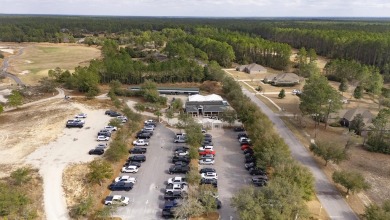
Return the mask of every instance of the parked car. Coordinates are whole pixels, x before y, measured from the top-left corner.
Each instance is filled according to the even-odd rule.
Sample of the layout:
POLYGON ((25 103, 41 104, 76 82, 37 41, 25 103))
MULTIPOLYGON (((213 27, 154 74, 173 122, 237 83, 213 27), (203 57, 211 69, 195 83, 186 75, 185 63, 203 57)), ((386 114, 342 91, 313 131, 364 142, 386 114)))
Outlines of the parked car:
POLYGON ((85 124, 85 120, 82 120, 77 118, 73 120, 73 122, 78 123, 80 123, 84 125, 85 124))
POLYGON ((110 184, 108 188, 113 191, 122 191, 122 190, 126 191, 130 191, 133 187, 134 184, 130 182, 118 182, 110 184))
POLYGON ((69 128, 77 127, 78 128, 83 128, 84 124, 80 122, 77 122, 73 120, 68 120, 66 124, 66 127, 69 128))
POLYGON ((201 154, 200 159, 214 159, 214 155, 210 154, 204 154, 206 155, 202 155, 201 154))
POLYGON ((149 133, 139 133, 141 134, 137 134, 136 138, 139 139, 150 139, 151 138, 151 134, 149 133))
POLYGON ((111 115, 113 113, 117 113, 115 111, 111 110, 107 110, 106 112, 105 110, 105 115, 111 115))
POLYGON ((167 200, 182 199, 184 195, 184 193, 180 191, 175 191, 173 192, 169 192, 164 194, 164 199, 167 200))
POLYGON ((118 205, 125 206, 129 204, 129 198, 121 195, 110 195, 105 198, 104 203, 106 205, 118 205))
POLYGON ((250 153, 254 153, 254 150, 252 148, 248 148, 244 150, 243 151, 244 155, 250 153))
POLYGON ((110 137, 99 135, 101 136, 98 136, 96 140, 99 141, 109 141, 110 137))
POLYGON ((214 159, 207 158, 205 159, 199 159, 199 164, 202 165, 213 165, 214 163, 214 159))
POLYGON ((211 150, 212 151, 214 147, 212 146, 206 146, 202 147, 199 147, 198 151, 201 152, 205 151, 206 150, 211 150))
POLYGON ((90 155, 100 155, 104 154, 104 149, 100 148, 94 148, 96 149, 92 149, 88 152, 89 154, 90 155))
POLYGON ((200 150, 199 155, 210 155, 210 154, 215 156, 216 152, 213 150, 203 150, 205 151, 201 151, 200 150))
POLYGON ((98 148, 105 149, 108 147, 108 144, 106 143, 100 143, 94 148, 98 148))
POLYGON ((188 173, 189 169, 190 169, 189 166, 179 166, 173 165, 173 166, 169 168, 168 173, 171 174, 181 173, 185 174, 188 173))
POLYGON ((121 114, 117 112, 114 111, 110 113, 109 116, 112 117, 116 117, 121 116, 121 114))
POLYGON ((130 166, 136 166, 137 168, 141 167, 141 163, 139 162, 133 161, 130 161, 126 162, 123 166, 123 167, 130 166))
POLYGON ((169 178, 167 182, 169 183, 167 184, 187 184, 187 178, 178 176, 171 178, 169 178))
POLYGON ((184 156, 189 155, 189 152, 184 150, 176 150, 175 153, 176 156, 184 156))
POLYGON ((166 189, 165 193, 166 192, 170 192, 179 191, 181 192, 189 190, 188 189, 188 188, 187 184, 167 184, 166 189))
POLYGON ((241 132, 245 131, 244 127, 240 126, 242 127, 235 127, 232 129, 236 132, 241 132))
POLYGON ((80 114, 75 115, 75 118, 87 118, 87 114, 83 113, 78 113, 80 114))
POLYGON ((131 149, 130 148, 129 153, 134 154, 145 154, 147 152, 147 148, 143 147, 135 147, 131 149))
POLYGON ((212 142, 212 137, 208 136, 205 136, 203 139, 203 141, 211 143, 209 142, 212 142))
POLYGON ((148 146, 149 144, 149 142, 145 139, 138 139, 134 141, 133 140, 133 145, 136 146, 148 146))
POLYGON ((189 149, 189 147, 183 146, 179 146, 175 148, 175 151, 183 150, 184 151, 188 151, 189 149))
POLYGON ((115 117, 120 120, 124 123, 128 121, 128 118, 126 116, 118 115, 120 116, 115 117))
POLYGON ((137 135, 145 133, 151 135, 149 136, 153 136, 153 131, 147 131, 139 130, 141 131, 137 132, 136 136, 137 135))
POLYGON ((162 212, 161 217, 165 219, 175 218, 173 217, 175 217, 175 213, 174 213, 173 209, 163 209, 162 212))
POLYGON ((186 143, 186 138, 184 137, 177 137, 175 138, 174 138, 173 142, 176 143, 186 143))
POLYGON ((212 138, 212 135, 207 133, 206 134, 205 132, 204 137, 207 137, 212 138))
POLYGON ((242 137, 248 137, 246 133, 240 133, 237 135, 237 139, 240 139, 242 137))
POLYGON ((243 151, 248 149, 252 149, 251 146, 252 145, 246 144, 245 144, 241 146, 241 150, 243 150, 243 151))
POLYGON ((183 162, 188 163, 190 162, 190 158, 187 156, 174 156, 172 159, 172 163, 175 163, 180 161, 183 162))
POLYGON ((144 121, 144 124, 155 124, 156 126, 157 122, 151 119, 144 121))
POLYGON ((119 181, 124 182, 132 182, 133 184, 136 183, 136 179, 135 177, 131 177, 127 175, 123 175, 125 176, 119 176, 114 179, 114 182, 121 182, 119 181))
POLYGON ((130 166, 124 167, 122 167, 121 172, 124 173, 137 173, 139 169, 135 166, 131 165, 130 166))
POLYGON ((239 140, 239 144, 240 143, 248 142, 248 144, 251 140, 247 137, 243 137, 239 138, 238 142, 239 140))
POLYGON ((266 175, 266 172, 262 169, 257 167, 253 167, 249 169, 249 174, 252 175, 266 175))
POLYGON ((100 136, 111 137, 111 133, 109 132, 104 132, 100 131, 100 133, 99 131, 97 135, 100 136))
POLYGON ((249 163, 257 161, 256 160, 256 158, 254 157, 249 157, 251 158, 246 158, 245 161, 245 163, 249 163))
POLYGON ((257 178, 252 178, 252 183, 256 186, 260 187, 265 186, 267 185, 267 181, 263 179, 257 178))
POLYGON ((245 165, 244 165, 247 170, 249 170, 251 168, 256 167, 256 162, 251 162, 249 163, 245 163, 245 165))
POLYGON ((167 200, 169 201, 165 201, 163 208, 163 210, 168 209, 170 210, 171 209, 178 206, 179 204, 177 200, 167 200))
POLYGON ((112 130, 106 129, 102 129, 98 132, 105 132, 110 133, 110 136, 112 134, 112 130))
POLYGON ((200 169, 199 173, 201 174, 204 173, 211 172, 215 172, 217 171, 213 168, 207 167, 200 169))
POLYGON ((208 179, 202 178, 200 182, 200 185, 207 184, 209 184, 215 187, 218 187, 218 184, 217 179, 208 179))
POLYGON ((208 172, 206 173, 202 173, 201 176, 202 179, 218 179, 218 176, 216 172, 208 172))
POLYGON ((190 164, 188 162, 182 161, 178 161, 173 164, 179 166, 184 166, 190 164))
POLYGON ((134 156, 130 156, 128 160, 129 161, 144 162, 146 161, 146 156, 144 155, 132 155, 134 156))
POLYGON ((117 127, 108 125, 109 126, 105 126, 104 129, 112 131, 117 131, 117 127))

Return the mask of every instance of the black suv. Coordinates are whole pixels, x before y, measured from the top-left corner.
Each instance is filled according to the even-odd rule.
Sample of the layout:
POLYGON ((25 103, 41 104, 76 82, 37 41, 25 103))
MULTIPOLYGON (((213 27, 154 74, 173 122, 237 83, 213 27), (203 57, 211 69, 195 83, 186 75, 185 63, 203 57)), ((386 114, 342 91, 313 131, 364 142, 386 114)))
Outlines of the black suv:
POLYGON ((100 133, 99 131, 97 135, 100 136, 111 137, 111 133, 109 132, 104 132, 100 131, 100 133))
POLYGON ((147 148, 141 147, 136 147, 131 149, 130 148, 129 153, 134 154, 143 154, 147 152, 147 148))
POLYGON ((180 173, 185 174, 189 172, 189 166, 179 166, 173 165, 175 166, 170 167, 168 172, 170 173, 168 174, 173 174, 180 173))
POLYGON ((130 191, 133 187, 134 184, 130 182, 126 182, 120 181, 119 182, 113 183, 109 185, 109 189, 113 191, 122 191, 122 190, 126 191, 130 191))
POLYGON ((177 163, 175 162, 181 161, 187 163, 188 163, 190 162, 190 158, 187 156, 174 156, 172 159, 172 163, 177 163))
POLYGON ((105 113, 105 115, 110 115, 108 116, 114 117, 121 116, 121 114, 115 111, 111 110, 107 110, 105 113))
POLYGON ((209 172, 213 172, 213 173, 217 171, 213 168, 205 167, 207 168, 202 168, 199 172, 200 174, 209 172))
POLYGON ((242 137, 248 137, 246 133, 240 133, 237 135, 237 139, 240 139, 242 137))
POLYGON ((172 192, 168 192, 164 194, 164 198, 165 200, 169 200, 182 199, 183 197, 183 196, 182 192, 178 191, 174 191, 172 192))
POLYGON ((189 149, 189 147, 183 146, 179 146, 175 148, 175 151, 181 151, 179 150, 188 151, 189 149))
POLYGON ((233 131, 234 130, 236 132, 241 132, 245 131, 244 127, 234 127, 233 131))
POLYGON ((146 156, 144 155, 132 155, 134 156, 130 156, 128 160, 129 162, 132 161, 141 162, 145 162, 146 160, 146 156))
POLYGON ((137 134, 136 138, 139 139, 147 139, 151 138, 151 134, 149 133, 139 133, 141 134, 137 134))
POLYGON ((254 168, 250 168, 249 171, 250 175, 266 175, 266 172, 262 169, 258 167, 252 167, 254 168))
POLYGON ((267 184, 267 179, 254 177, 252 179, 252 183, 256 186, 260 187, 268 185, 267 184))
POLYGON ((72 120, 68 120, 66 124, 66 127, 69 128, 76 127, 81 128, 83 127, 83 123, 79 122, 76 122, 72 120))
POLYGON ((253 155, 252 157, 246 158, 245 159, 245 163, 249 163, 257 161, 256 160, 256 159, 253 155))
POLYGON ((92 149, 89 151, 89 155, 100 155, 104 154, 104 149, 102 148, 94 148, 96 149, 92 149))
POLYGON ((202 178, 200 182, 201 186, 203 184, 210 184, 215 187, 216 187, 218 186, 217 181, 216 179, 206 179, 202 178))

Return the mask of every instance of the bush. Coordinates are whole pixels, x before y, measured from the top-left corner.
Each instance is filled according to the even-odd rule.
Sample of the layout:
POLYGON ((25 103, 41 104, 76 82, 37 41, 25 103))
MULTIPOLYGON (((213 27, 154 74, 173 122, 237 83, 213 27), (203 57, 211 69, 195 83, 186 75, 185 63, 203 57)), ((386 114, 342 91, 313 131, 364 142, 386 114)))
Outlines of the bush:
POLYGON ((78 219, 79 217, 86 216, 89 214, 93 206, 93 200, 91 196, 90 195, 87 199, 82 201, 78 204, 77 204, 70 208, 70 214, 69 212, 70 217, 75 218, 73 219, 78 219))

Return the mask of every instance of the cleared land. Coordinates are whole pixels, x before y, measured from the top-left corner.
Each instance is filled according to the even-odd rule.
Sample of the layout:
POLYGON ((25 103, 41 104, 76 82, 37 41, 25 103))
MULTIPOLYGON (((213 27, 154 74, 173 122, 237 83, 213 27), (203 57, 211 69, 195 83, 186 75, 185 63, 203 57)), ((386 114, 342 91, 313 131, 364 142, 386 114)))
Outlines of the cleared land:
POLYGON ((21 80, 27 84, 37 84, 40 78, 47 76, 49 70, 58 67, 62 69, 73 71, 75 67, 88 65, 90 60, 98 58, 101 56, 101 51, 95 47, 89 47, 78 44, 61 44, 39 43, 34 44, 22 44, 21 46, 10 59, 10 64, 8 71, 17 75, 21 80))

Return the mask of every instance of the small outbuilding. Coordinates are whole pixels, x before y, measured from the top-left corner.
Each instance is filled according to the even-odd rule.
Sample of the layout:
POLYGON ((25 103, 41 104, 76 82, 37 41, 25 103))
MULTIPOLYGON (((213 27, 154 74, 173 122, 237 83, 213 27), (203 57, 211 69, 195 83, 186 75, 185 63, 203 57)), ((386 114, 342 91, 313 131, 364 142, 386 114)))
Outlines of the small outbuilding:
POLYGON ((301 80, 299 76, 293 73, 280 73, 278 74, 273 74, 268 76, 263 79, 264 83, 268 83, 275 86, 292 86, 300 83, 300 79, 301 80))
POLYGON ((258 64, 254 63, 246 65, 242 65, 236 68, 237 71, 244 72, 249 74, 262 73, 267 73, 267 69, 264 67, 258 64))

